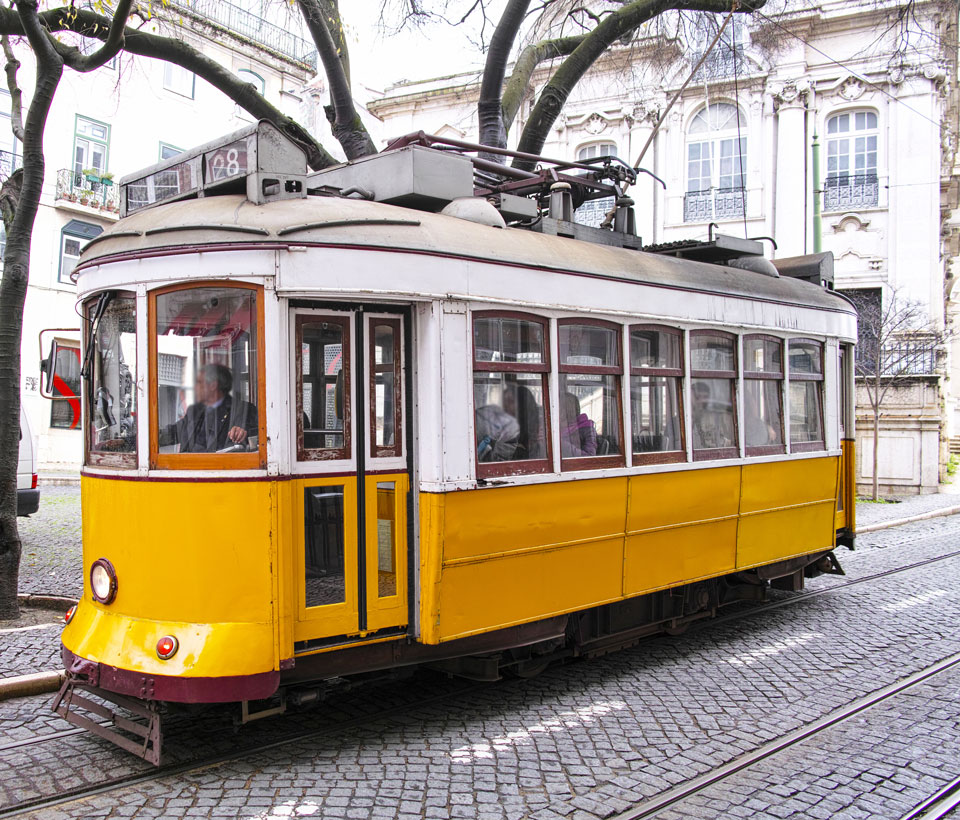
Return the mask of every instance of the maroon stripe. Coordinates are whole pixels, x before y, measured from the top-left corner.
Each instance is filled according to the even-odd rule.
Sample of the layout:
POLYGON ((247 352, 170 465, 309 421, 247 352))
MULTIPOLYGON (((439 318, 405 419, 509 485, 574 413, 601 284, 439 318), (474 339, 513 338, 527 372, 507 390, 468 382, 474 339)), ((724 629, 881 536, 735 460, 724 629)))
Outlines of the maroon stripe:
POLYGON ((271 696, 279 687, 280 671, 272 671, 250 675, 228 675, 216 677, 188 677, 145 674, 85 660, 61 645, 61 653, 65 669, 85 683, 115 693, 145 700, 190 703, 212 703, 262 699, 271 696))
MULTIPOLYGON (((347 478, 356 477, 356 472, 338 472, 320 473, 253 476, 144 476, 133 474, 121 474, 117 473, 105 474, 81 470, 83 477, 99 479, 125 481, 136 481, 162 483, 229 483, 252 482, 274 482, 298 480, 309 480, 325 478, 347 478)), ((365 475, 386 475, 407 474, 406 469, 367 470, 365 475)))

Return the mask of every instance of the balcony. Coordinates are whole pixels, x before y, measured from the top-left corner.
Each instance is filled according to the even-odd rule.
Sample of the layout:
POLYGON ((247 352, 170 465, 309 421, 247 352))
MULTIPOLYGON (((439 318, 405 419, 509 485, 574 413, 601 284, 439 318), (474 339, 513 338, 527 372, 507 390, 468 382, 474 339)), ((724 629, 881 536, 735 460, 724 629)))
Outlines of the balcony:
POLYGON ((313 44, 265 20, 258 15, 230 3, 219 0, 175 0, 170 5, 175 9, 181 9, 201 18, 208 20, 290 59, 306 65, 315 72, 317 68, 317 53, 313 44))
POLYGON ((746 192, 744 188, 720 188, 703 191, 687 192, 684 197, 684 222, 706 222, 723 219, 741 218, 745 212, 746 192))
POLYGON ((879 197, 879 186, 877 173, 867 173, 865 174, 846 174, 830 177, 825 180, 823 192, 824 198, 824 211, 847 211, 878 206, 879 197))
MULTIPOLYGON (((702 83, 732 77, 736 74, 744 71, 745 62, 744 47, 740 45, 733 46, 721 41, 708 55, 694 76, 692 81, 702 83)), ((692 53, 689 57, 690 64, 694 65, 704 56, 700 53, 692 53)))
POLYGON ((62 169, 57 172, 55 199, 55 206, 68 206, 72 210, 88 213, 99 211, 102 216, 115 219, 119 217, 119 186, 114 184, 112 179, 105 179, 88 176, 70 169, 62 169))
POLYGON ((5 180, 17 169, 22 167, 22 156, 6 151, 0 151, 0 180, 5 180))

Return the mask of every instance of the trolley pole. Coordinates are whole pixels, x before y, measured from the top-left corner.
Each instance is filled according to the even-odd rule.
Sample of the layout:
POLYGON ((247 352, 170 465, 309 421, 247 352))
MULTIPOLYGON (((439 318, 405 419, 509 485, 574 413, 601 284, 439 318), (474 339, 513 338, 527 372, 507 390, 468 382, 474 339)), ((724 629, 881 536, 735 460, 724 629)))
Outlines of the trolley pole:
POLYGON ((820 147, 816 131, 814 131, 812 145, 813 204, 813 252, 819 254, 822 250, 822 242, 820 172, 820 147))

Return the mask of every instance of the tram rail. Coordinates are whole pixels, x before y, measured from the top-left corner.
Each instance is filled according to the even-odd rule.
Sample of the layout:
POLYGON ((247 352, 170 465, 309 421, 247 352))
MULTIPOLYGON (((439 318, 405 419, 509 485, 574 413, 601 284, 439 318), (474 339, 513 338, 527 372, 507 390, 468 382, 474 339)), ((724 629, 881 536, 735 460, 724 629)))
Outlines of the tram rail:
POLYGON ((960 806, 960 777, 957 777, 932 796, 903 816, 900 820, 938 820, 947 816, 960 806))
MULTIPOLYGON (((241 758, 253 752, 279 748, 289 744, 332 734, 338 731, 407 713, 410 709, 433 705, 486 688, 492 684, 467 684, 452 692, 442 693, 414 703, 405 703, 365 715, 354 717, 319 728, 290 733, 254 747, 246 747, 199 760, 192 760, 109 779, 93 786, 80 787, 52 796, 40 797, 0 809, 0 820, 33 811, 62 805, 124 787, 152 781, 170 775, 178 775, 241 758)), ((638 820, 658 813, 759 761, 771 756, 942 672, 960 665, 959 653, 918 672, 902 681, 876 691, 823 718, 758 749, 709 773, 668 791, 613 819, 638 820)), ((701 628, 740 620, 759 613, 938 563, 960 556, 959 549, 944 554, 792 596, 782 600, 757 605, 697 624, 701 628)), ((949 792, 946 787, 902 819, 908 820, 944 817, 952 808, 937 815, 938 806, 960 806, 960 777, 949 792)), ((72 728, 0 745, 0 754, 22 748, 88 732, 84 729, 72 728)))

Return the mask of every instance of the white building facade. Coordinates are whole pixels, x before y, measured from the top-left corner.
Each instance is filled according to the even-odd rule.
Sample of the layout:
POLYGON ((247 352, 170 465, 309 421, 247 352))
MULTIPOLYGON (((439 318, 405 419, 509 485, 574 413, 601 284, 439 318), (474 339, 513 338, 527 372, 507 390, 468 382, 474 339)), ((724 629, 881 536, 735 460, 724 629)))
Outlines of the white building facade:
MULTIPOLYGON (((541 153, 569 160, 613 152, 632 164, 650 140, 641 165, 663 180, 666 188, 643 174, 629 194, 636 200, 637 230, 646 245, 706 237, 711 229, 738 236, 776 238, 775 256, 788 257, 823 250, 835 254, 836 288, 864 301, 898 298, 920 304, 935 332, 947 331, 954 308, 949 298, 958 229, 953 216, 957 201, 957 10, 947 4, 917 2, 905 22, 897 22, 901 3, 866 0, 829 0, 816 6, 794 1, 764 17, 737 18, 684 91, 680 90, 713 34, 686 20, 673 43, 655 35, 607 56, 578 84, 541 153), (819 152, 819 175, 815 174, 815 152, 819 152)), ((895 393, 881 417, 878 475, 883 493, 900 494, 936 491, 955 424, 949 345, 931 346, 913 357, 912 374, 895 393)), ((383 122, 384 135, 391 138, 416 130, 475 140, 477 74, 395 86, 368 106, 383 122)), ((864 489, 872 480, 872 418, 863 405, 858 414, 858 481, 864 489)), ((514 147, 534 98, 531 93, 509 135, 514 147)), ((537 91, 548 75, 545 69, 535 79, 537 91)), ((596 208, 582 220, 596 220, 602 209, 596 208)), ((924 345, 924 339, 913 337, 903 344, 924 345)))
MULTIPOLYGON (((46 176, 32 241, 29 285, 26 299, 21 356, 22 401, 39 444, 38 462, 41 473, 76 472, 82 459, 79 332, 80 323, 75 286, 70 277, 83 246, 118 218, 118 180, 124 175, 251 123, 250 116, 204 80, 175 65, 122 53, 108 65, 84 76, 66 69, 56 95, 45 133, 46 176), (38 336, 43 329, 55 329, 44 336, 44 356, 53 338, 60 344, 58 371, 66 374, 52 389, 63 400, 51 401, 41 397, 38 336)), ((240 77, 256 85, 272 104, 313 131, 319 105, 312 82, 317 70, 313 44, 291 31, 286 17, 271 22, 264 2, 248 2, 242 6, 210 0, 186 0, 156 10, 170 19, 156 21, 156 31, 184 39, 240 77)), ((19 146, 12 136, 8 122, 0 121, 0 172, 5 177, 20 164, 19 146)), ((32 55, 25 44, 13 44, 22 65, 19 79, 27 104, 33 85, 32 55)), ((9 116, 9 94, 0 100, 0 108, 9 116)))

